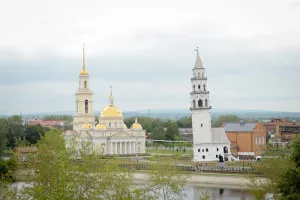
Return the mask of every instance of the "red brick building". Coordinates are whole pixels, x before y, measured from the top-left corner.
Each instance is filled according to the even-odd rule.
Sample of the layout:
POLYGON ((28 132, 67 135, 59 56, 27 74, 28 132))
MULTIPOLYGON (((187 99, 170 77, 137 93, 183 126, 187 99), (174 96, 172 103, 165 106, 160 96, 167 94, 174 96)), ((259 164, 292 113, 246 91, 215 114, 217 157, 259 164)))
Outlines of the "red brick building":
POLYGON ((227 137, 231 143, 231 153, 236 156, 238 156, 242 159, 246 159, 253 158, 257 156, 262 154, 266 147, 266 133, 267 135, 266 128, 259 122, 253 123, 241 122, 237 122, 235 123, 224 123, 222 126, 224 127, 227 137))

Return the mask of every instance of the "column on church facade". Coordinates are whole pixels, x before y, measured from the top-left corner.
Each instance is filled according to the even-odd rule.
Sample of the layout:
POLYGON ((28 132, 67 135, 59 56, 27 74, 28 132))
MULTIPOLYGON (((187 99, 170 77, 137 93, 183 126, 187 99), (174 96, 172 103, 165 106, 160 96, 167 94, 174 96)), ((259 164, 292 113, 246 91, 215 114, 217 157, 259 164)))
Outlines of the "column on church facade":
POLYGON ((134 148, 136 148, 135 143, 134 141, 133 143, 133 153, 136 153, 136 149, 134 148))
POLYGON ((110 149, 109 154, 113 154, 113 144, 114 143, 110 142, 110 149))
POLYGON ((115 154, 119 153, 117 151, 117 142, 114 142, 115 146, 115 154))
POLYGON ((124 142, 120 142, 120 154, 123 154, 123 148, 122 143, 124 142))
POLYGON ((132 153, 131 146, 131 142, 129 142, 129 152, 127 153, 131 154, 132 153))
POLYGON ((127 154, 127 142, 124 142, 124 153, 127 154))

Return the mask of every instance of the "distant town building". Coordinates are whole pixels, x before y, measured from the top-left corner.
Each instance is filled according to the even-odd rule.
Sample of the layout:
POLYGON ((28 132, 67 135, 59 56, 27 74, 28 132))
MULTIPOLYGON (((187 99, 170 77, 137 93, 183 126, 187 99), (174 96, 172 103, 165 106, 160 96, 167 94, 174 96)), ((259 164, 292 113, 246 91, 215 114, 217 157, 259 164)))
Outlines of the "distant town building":
POLYGON ((25 147, 15 147, 14 150, 16 157, 21 161, 27 161, 27 156, 30 155, 34 154, 38 152, 38 148, 36 147, 31 147, 27 146, 25 147))
POLYGON ((26 121, 26 124, 29 125, 38 125, 38 124, 44 127, 51 127, 60 126, 64 126, 64 121, 60 120, 43 120, 35 118, 36 119, 30 119, 26 121))
POLYGON ((281 123, 285 123, 289 121, 288 120, 287 118, 272 118, 272 119, 265 121, 262 123, 265 127, 267 129, 267 133, 272 134, 273 132, 274 134, 276 130, 276 126, 281 123))
POLYGON ((211 128, 211 115, 210 113, 211 109, 209 97, 209 91, 207 85, 207 78, 205 75, 205 69, 202 64, 199 54, 198 49, 197 50, 196 59, 191 80, 192 89, 190 93, 191 101, 191 105, 190 109, 192 114, 193 140, 193 149, 194 161, 215 161, 219 160, 219 156, 221 156, 227 160, 231 160, 230 146, 230 142, 227 138, 225 133, 224 128, 211 128))
POLYGON ((82 69, 79 75, 79 86, 77 91, 75 94, 75 114, 73 118, 73 130, 64 132, 66 138, 76 138, 76 141, 83 142, 90 142, 95 150, 99 150, 101 154, 130 154, 145 153, 145 148, 146 134, 142 127, 137 120, 128 129, 124 122, 124 118, 120 109, 114 104, 114 100, 112 92, 112 87, 109 96, 109 103, 102 111, 99 117, 99 123, 95 125, 95 117, 93 111, 93 93, 89 87, 89 73, 86 71, 84 49, 83 50, 83 64, 82 69))
POLYGON ((278 123, 276 126, 276 133, 275 133, 277 141, 280 142, 287 142, 293 139, 295 136, 300 135, 300 123, 294 122, 287 122, 285 123, 278 123))
POLYGON ((241 122, 236 122, 232 123, 232 122, 225 123, 222 125, 224 128, 228 139, 230 140, 231 144, 231 151, 233 155, 237 156, 241 159, 246 159, 253 158, 262 154, 266 147, 266 128, 259 122, 255 123, 251 123, 240 121, 241 122))

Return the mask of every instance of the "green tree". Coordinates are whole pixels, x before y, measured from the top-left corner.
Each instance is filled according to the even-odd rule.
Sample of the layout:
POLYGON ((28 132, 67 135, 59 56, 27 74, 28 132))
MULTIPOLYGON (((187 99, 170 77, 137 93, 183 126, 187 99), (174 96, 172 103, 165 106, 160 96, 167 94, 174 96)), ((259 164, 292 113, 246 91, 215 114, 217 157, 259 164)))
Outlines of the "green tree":
POLYGON ((8 142, 7 146, 14 148, 15 147, 14 140, 15 137, 23 137, 24 135, 24 128, 23 121, 21 117, 22 116, 14 115, 13 116, 7 119, 8 129, 8 142))
POLYGON ((152 130, 151 135, 151 139, 158 140, 164 140, 165 138, 165 132, 163 127, 161 126, 157 126, 159 127, 156 127, 152 130))
POLYGON ((179 133, 177 123, 172 122, 174 123, 169 123, 167 128, 165 136, 166 140, 170 140, 174 141, 175 140, 175 136, 178 136, 179 133))
POLYGON ((31 144, 36 144, 39 139, 40 141, 40 137, 44 135, 49 129, 50 128, 43 127, 39 124, 37 125, 28 125, 25 127, 25 131, 24 135, 26 140, 31 144))
POLYGON ((70 115, 46 115, 48 116, 44 116, 43 119, 44 120, 61 120, 68 124, 72 123, 73 119, 74 118, 70 115))
POLYGON ((212 127, 219 127, 225 122, 235 122, 239 121, 239 117, 235 115, 222 115, 220 116, 216 119, 212 120, 212 127))
POLYGON ((187 116, 180 118, 177 122, 178 127, 183 128, 188 128, 192 127, 192 120, 191 116, 187 117, 187 116))
POLYGON ((151 165, 153 169, 149 171, 148 176, 149 180, 149 184, 148 191, 152 192, 153 193, 155 198, 158 199, 161 197, 165 200, 176 199, 183 199, 183 197, 185 197, 184 187, 187 181, 187 176, 180 171, 177 167, 175 163, 172 163, 163 159, 161 159, 157 158, 157 160, 151 165))
MULTIPOLYGON (((164 126, 164 122, 159 119, 152 118, 148 117, 140 117, 139 116, 138 121, 142 126, 144 130, 145 129, 147 133, 151 133, 153 130, 155 128, 159 126, 164 126)), ((129 117, 131 118, 126 118, 125 117, 124 122, 128 128, 135 122, 135 117, 129 117)))
POLYGON ((0 119, 0 153, 4 150, 7 144, 8 138, 8 131, 7 120, 5 119, 0 119))
POLYGON ((99 161, 99 150, 93 149, 90 142, 78 143, 74 138, 67 138, 66 141, 60 130, 52 129, 43 135, 37 145, 38 153, 28 157, 27 167, 32 170, 27 170, 27 180, 31 180, 31 186, 25 186, 18 191, 13 187, 5 187, 5 184, 0 184, 1 190, 0 199, 38 199, 42 200, 55 199, 67 200, 76 199, 106 199, 111 200, 118 199, 122 200, 129 199, 146 199, 140 188, 135 187, 133 180, 132 171, 123 168, 119 168, 117 165, 105 160, 99 161))
POLYGON ((291 150, 287 149, 281 149, 280 153, 274 154, 274 158, 263 158, 263 164, 264 168, 260 171, 265 175, 266 179, 264 180, 258 181, 253 177, 250 179, 251 183, 249 186, 250 190, 257 199, 265 199, 266 194, 272 194, 275 199, 282 199, 287 200, 300 199, 300 145, 300 138, 296 138, 292 141, 291 150))

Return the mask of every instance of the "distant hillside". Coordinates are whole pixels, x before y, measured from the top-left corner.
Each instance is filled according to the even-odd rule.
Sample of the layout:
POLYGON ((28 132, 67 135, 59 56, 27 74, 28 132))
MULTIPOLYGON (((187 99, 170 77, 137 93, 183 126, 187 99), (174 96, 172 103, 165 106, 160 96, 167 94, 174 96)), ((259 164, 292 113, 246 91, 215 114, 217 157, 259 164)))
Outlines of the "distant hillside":
MULTIPOLYGON (((300 112, 285 112, 275 111, 253 110, 248 110, 226 109, 219 109, 215 108, 217 109, 212 109, 211 113, 213 118, 215 118, 221 115, 231 114, 236 115, 242 118, 262 120, 266 119, 275 118, 280 118, 287 117, 293 120, 300 120, 300 112)), ((127 111, 123 111, 124 117, 147 116, 157 118, 161 118, 178 119, 182 117, 190 115, 190 111, 187 109, 154 109, 152 110, 147 110, 127 111)), ((58 112, 52 112, 36 113, 32 114, 24 115, 23 114, 24 118, 30 118, 34 117, 38 118, 42 118, 47 115, 72 115, 75 113, 71 111, 60 111, 58 112)), ((101 112, 96 111, 94 116, 99 116, 101 112)), ((1 116, 4 117, 6 116, 1 116)))

